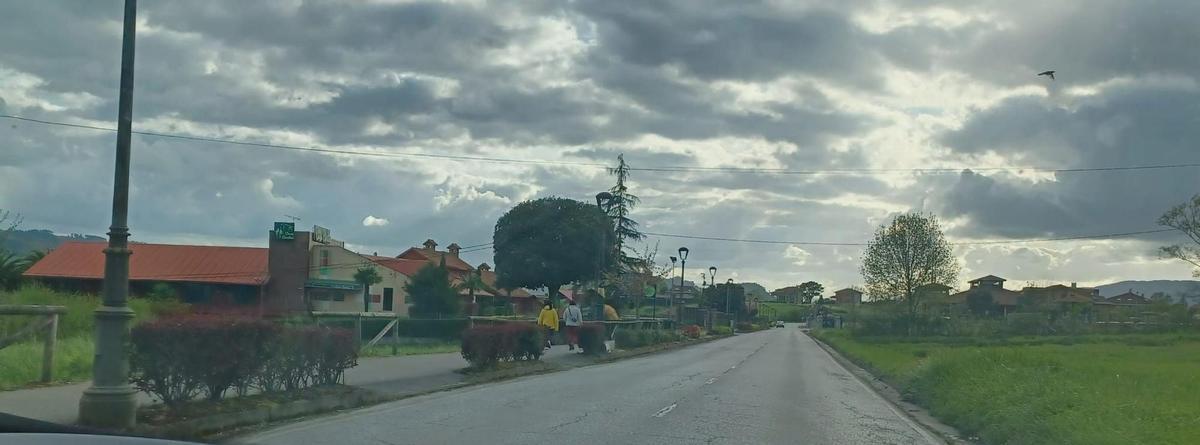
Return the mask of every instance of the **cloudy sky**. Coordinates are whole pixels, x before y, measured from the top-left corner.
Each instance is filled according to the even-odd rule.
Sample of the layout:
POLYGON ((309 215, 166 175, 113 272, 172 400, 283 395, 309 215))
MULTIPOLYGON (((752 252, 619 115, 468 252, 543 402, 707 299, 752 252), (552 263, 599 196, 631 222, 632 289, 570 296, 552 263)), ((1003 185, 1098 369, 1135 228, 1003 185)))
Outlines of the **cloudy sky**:
MULTIPOLYGON (((587 200, 614 182, 604 169, 622 152, 635 169, 630 188, 644 199, 633 215, 648 232, 697 236, 806 242, 864 243, 875 227, 902 211, 938 214, 952 242, 1002 241, 1153 230, 1162 211, 1200 191, 1199 168, 1080 172, 1037 170, 1200 163, 1200 51, 1200 2, 1190 1, 684 1, 150 1, 140 4, 134 130, 382 154, 378 156, 322 154, 135 135, 130 220, 135 241, 263 245, 272 222, 298 215, 302 225, 320 224, 362 251, 394 254, 427 238, 467 245, 488 243, 495 220, 519 201, 552 195, 587 200), (449 160, 400 154, 433 154, 539 162, 449 160), (1034 74, 1057 69, 1055 81, 1034 74)), ((122 6, 119 0, 12 1, 0 17, 0 110, 6 115, 115 128, 122 6)), ((24 227, 102 235, 109 223, 114 133, 0 119, 0 207, 24 214, 24 227)), ((1102 284, 1122 279, 1187 279, 1188 267, 1156 258, 1155 247, 1178 240, 1170 233, 1114 239, 956 246, 965 279, 991 273, 1015 282, 1102 284)), ((770 289, 812 279, 834 288, 858 284, 861 247, 723 242, 652 236, 663 257, 683 244, 691 249, 688 278, 713 264, 721 280, 758 281, 770 289)), ((477 251, 468 259, 492 262, 489 251, 477 251)))

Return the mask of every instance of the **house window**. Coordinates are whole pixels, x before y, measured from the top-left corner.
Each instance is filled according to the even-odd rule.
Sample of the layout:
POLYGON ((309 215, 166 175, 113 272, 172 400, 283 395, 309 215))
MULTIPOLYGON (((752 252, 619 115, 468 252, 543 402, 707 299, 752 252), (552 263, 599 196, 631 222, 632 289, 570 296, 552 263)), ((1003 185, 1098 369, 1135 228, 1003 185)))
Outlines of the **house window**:
POLYGON ((394 295, 393 288, 384 288, 383 293, 383 304, 382 311, 393 311, 394 299, 394 295))
POLYGON ((325 267, 330 266, 330 256, 328 250, 321 250, 319 256, 320 254, 320 266, 325 267))

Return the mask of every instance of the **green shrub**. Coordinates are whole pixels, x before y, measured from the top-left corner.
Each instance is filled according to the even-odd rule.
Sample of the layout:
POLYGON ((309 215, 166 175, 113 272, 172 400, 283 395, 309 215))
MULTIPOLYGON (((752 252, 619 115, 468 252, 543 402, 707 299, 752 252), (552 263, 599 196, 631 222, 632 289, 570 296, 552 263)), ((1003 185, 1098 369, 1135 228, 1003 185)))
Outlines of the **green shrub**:
POLYGON ((229 388, 236 388, 239 394, 245 394, 251 385, 258 384, 262 390, 294 389, 312 385, 333 384, 340 380, 346 369, 356 364, 356 348, 352 333, 344 330, 313 326, 297 327, 281 327, 265 320, 208 315, 166 318, 133 327, 130 336, 130 361, 131 381, 136 388, 159 397, 164 403, 171 404, 191 399, 202 391, 210 401, 220 399, 229 388))
POLYGON ((618 329, 614 335, 614 339, 616 347, 624 349, 630 349, 640 347, 646 345, 643 343, 641 331, 634 329, 618 329))
POLYGON ((542 330, 532 323, 502 323, 498 324, 476 326, 463 332, 461 343, 461 351, 463 358, 476 368, 490 367, 501 361, 519 361, 538 360, 543 353, 544 341, 542 330))
POLYGON ((723 326, 714 326, 710 333, 720 336, 728 335, 732 335, 733 331, 730 327, 722 325, 723 326))
POLYGON ((605 343, 605 338, 606 330, 602 322, 585 322, 579 328, 579 345, 585 354, 594 355, 607 353, 607 349, 605 343))

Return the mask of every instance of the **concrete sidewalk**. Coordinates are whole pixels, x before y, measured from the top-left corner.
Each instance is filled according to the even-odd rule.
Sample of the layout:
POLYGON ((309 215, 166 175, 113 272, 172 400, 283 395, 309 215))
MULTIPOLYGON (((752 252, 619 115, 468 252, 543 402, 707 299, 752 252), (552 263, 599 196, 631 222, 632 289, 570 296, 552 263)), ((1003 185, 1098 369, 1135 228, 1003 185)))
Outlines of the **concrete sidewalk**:
MULTIPOLYGON (((345 384, 373 390, 391 395, 402 396, 429 391, 462 382, 466 376, 454 371, 467 367, 467 363, 458 352, 449 353, 360 359, 357 366, 346 371, 345 384)), ((0 412, 40 420, 64 424, 76 423, 79 399, 90 385, 90 381, 76 384, 0 392, 0 412)), ((556 345, 542 357, 544 361, 567 364, 586 361, 584 357, 569 351, 566 345, 556 345)), ((148 393, 138 393, 139 405, 150 405, 156 401, 148 393)))

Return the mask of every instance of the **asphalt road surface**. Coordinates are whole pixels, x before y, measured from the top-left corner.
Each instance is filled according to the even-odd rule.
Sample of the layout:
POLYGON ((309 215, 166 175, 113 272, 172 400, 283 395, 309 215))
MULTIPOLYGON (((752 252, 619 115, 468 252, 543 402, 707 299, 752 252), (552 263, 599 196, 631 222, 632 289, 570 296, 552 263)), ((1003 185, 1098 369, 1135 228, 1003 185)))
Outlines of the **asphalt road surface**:
POLYGON ((711 443, 780 444, 898 444, 941 443, 846 371, 794 324, 654 355, 544 375, 416 397, 337 415, 291 424, 242 438, 238 442, 272 444, 437 444, 444 443, 533 444, 554 443, 587 444, 643 443, 649 444, 711 443))

